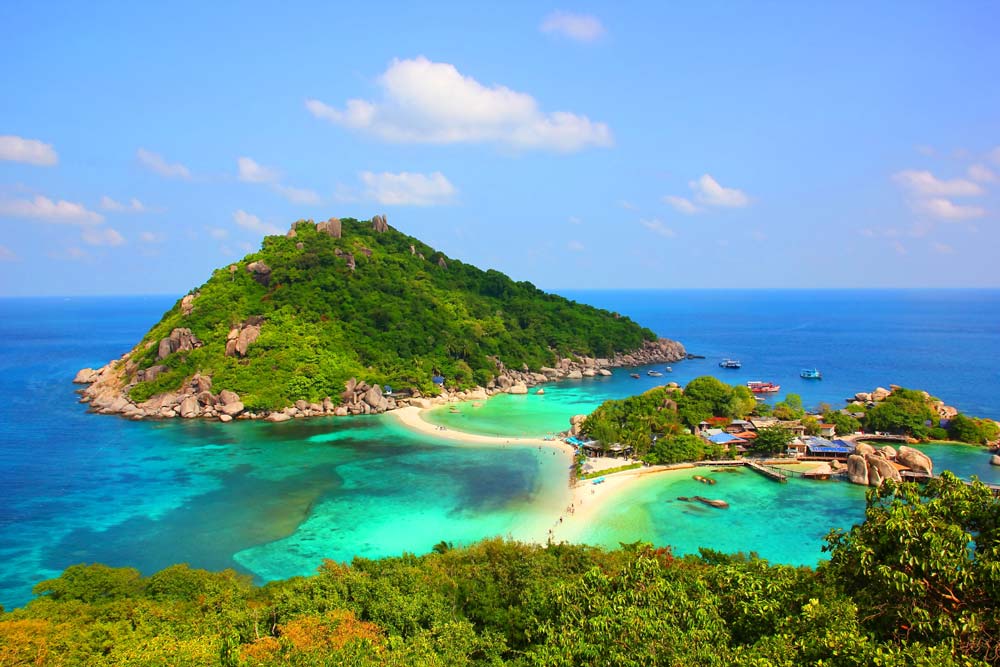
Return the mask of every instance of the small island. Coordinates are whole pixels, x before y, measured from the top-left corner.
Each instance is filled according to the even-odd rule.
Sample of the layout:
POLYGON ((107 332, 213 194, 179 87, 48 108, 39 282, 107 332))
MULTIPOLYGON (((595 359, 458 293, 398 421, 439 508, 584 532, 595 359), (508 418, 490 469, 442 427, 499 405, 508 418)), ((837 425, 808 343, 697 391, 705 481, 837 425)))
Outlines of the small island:
POLYGON ((496 270, 482 270, 454 259, 389 226, 383 214, 366 221, 332 218, 323 222, 297 221, 285 234, 265 237, 260 251, 215 271, 209 280, 179 300, 133 349, 98 369, 81 369, 74 382, 90 385, 80 392, 93 411, 136 419, 183 418, 288 420, 302 417, 380 413, 410 404, 426 408, 432 398, 454 394, 479 401, 498 392, 521 393, 542 382, 607 375, 612 367, 674 362, 687 356, 682 344, 662 338, 624 316, 546 293, 527 282, 516 282, 496 270))

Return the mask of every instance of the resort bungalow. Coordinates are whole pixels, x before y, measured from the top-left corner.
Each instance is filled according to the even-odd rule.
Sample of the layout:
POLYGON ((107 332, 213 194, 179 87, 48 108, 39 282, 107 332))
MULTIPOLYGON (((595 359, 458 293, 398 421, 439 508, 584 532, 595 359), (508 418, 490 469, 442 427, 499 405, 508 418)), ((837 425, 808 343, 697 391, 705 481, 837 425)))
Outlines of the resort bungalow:
POLYGON ((779 426, 791 432, 795 437, 801 437, 805 435, 805 427, 797 420, 793 420, 791 421, 778 421, 771 425, 775 426, 779 426))
POLYGON ((794 438, 787 446, 786 453, 796 457, 805 456, 807 453, 807 446, 800 438, 794 438))
POLYGON ((740 438, 728 433, 720 432, 706 438, 709 442, 723 446, 727 450, 732 450, 741 453, 746 452, 746 440, 740 438))
POLYGON ((748 431, 755 430, 753 424, 749 421, 737 419, 731 422, 725 429, 727 433, 735 434, 748 431))
POLYGON ((819 435, 825 438, 834 438, 836 435, 835 428, 835 424, 821 423, 819 425, 820 432, 819 435))
POLYGON ((842 440, 834 442, 817 436, 806 436, 801 439, 805 442, 806 448, 806 455, 813 458, 834 459, 846 460, 848 456, 854 452, 854 448, 852 444, 842 440))
POLYGON ((754 431, 773 426, 778 425, 778 419, 771 417, 752 417, 749 421, 754 431))

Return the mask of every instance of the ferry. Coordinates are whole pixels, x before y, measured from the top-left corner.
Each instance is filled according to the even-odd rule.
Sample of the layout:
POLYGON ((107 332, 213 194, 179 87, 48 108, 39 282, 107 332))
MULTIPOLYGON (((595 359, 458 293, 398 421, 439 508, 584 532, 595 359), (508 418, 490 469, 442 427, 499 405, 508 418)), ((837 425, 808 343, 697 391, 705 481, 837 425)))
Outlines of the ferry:
POLYGON ((822 374, 818 369, 812 368, 814 369, 802 369, 800 373, 800 377, 806 379, 822 379, 822 374))
POLYGON ((750 381, 745 384, 749 390, 754 393, 776 393, 780 391, 780 385, 777 385, 771 382, 755 381, 750 381))
POLYGON ((649 370, 648 372, 647 370, 647 375, 653 377, 662 377, 663 373, 653 370, 649 370))
POLYGON ((740 369, 742 366, 741 361, 727 358, 720 361, 719 366, 723 368, 732 369, 740 369))

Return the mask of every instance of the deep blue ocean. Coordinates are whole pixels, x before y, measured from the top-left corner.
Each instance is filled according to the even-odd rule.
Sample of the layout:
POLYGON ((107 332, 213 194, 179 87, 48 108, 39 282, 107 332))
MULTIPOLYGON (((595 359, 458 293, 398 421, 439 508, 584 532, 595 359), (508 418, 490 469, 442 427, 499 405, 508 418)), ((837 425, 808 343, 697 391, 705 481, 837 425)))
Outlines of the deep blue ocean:
MULTIPOLYGON (((324 557, 347 561, 355 555, 375 557, 410 551, 425 552, 442 538, 462 543, 497 534, 519 537, 533 534, 534 508, 558 503, 565 490, 565 470, 555 467, 548 452, 449 445, 406 431, 389 418, 324 419, 273 425, 256 423, 136 422, 89 414, 77 400, 71 378, 83 366, 97 367, 129 350, 175 301, 175 297, 0 299, 0 590, 0 604, 10 607, 30 600, 32 585, 74 563, 98 561, 152 572, 176 561, 213 569, 232 567, 265 580, 312 572, 324 557)), ((1000 290, 873 291, 671 290, 566 292, 568 297, 625 314, 707 359, 675 363, 670 377, 632 380, 619 371, 612 379, 565 385, 582 407, 672 379, 681 382, 710 373, 733 383, 756 379, 773 381, 803 396, 807 406, 827 402, 837 406, 854 393, 893 383, 926 390, 970 414, 1000 418, 1000 290), (740 358, 743 369, 727 372, 716 365, 721 357, 740 358), (820 382, 798 378, 803 367, 822 369, 820 382)), ((561 430, 577 406, 558 403, 556 390, 547 409, 532 412, 519 429, 561 430)), ((837 495, 847 509, 829 515, 848 525, 857 517, 858 493, 837 495)), ((992 474, 974 452, 954 463, 960 474, 992 474)), ((786 556, 790 562, 818 558, 819 544, 806 555, 786 556)), ((673 543, 683 537, 659 532, 648 539, 673 543)), ((619 535, 605 526, 609 542, 619 535)))

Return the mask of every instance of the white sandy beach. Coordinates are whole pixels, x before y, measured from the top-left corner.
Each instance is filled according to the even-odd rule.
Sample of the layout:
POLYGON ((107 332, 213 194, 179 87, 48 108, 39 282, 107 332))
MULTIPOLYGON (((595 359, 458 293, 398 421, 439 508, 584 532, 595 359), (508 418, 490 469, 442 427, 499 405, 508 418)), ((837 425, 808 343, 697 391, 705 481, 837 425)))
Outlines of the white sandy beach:
MULTIPOLYGON (((554 541, 572 541, 593 518, 598 509, 640 477, 676 470, 691 469, 690 463, 676 466, 655 466, 639 468, 606 476, 602 483, 595 484, 593 479, 580 480, 568 491, 564 506, 555 510, 547 527, 543 527, 533 541, 544 543, 550 539, 554 541)), ((504 446, 524 446, 554 448, 565 456, 567 469, 573 464, 574 448, 560 440, 546 440, 541 438, 507 437, 490 436, 443 429, 425 420, 422 415, 424 409, 410 406, 389 412, 407 427, 432 437, 472 444, 504 446)))

